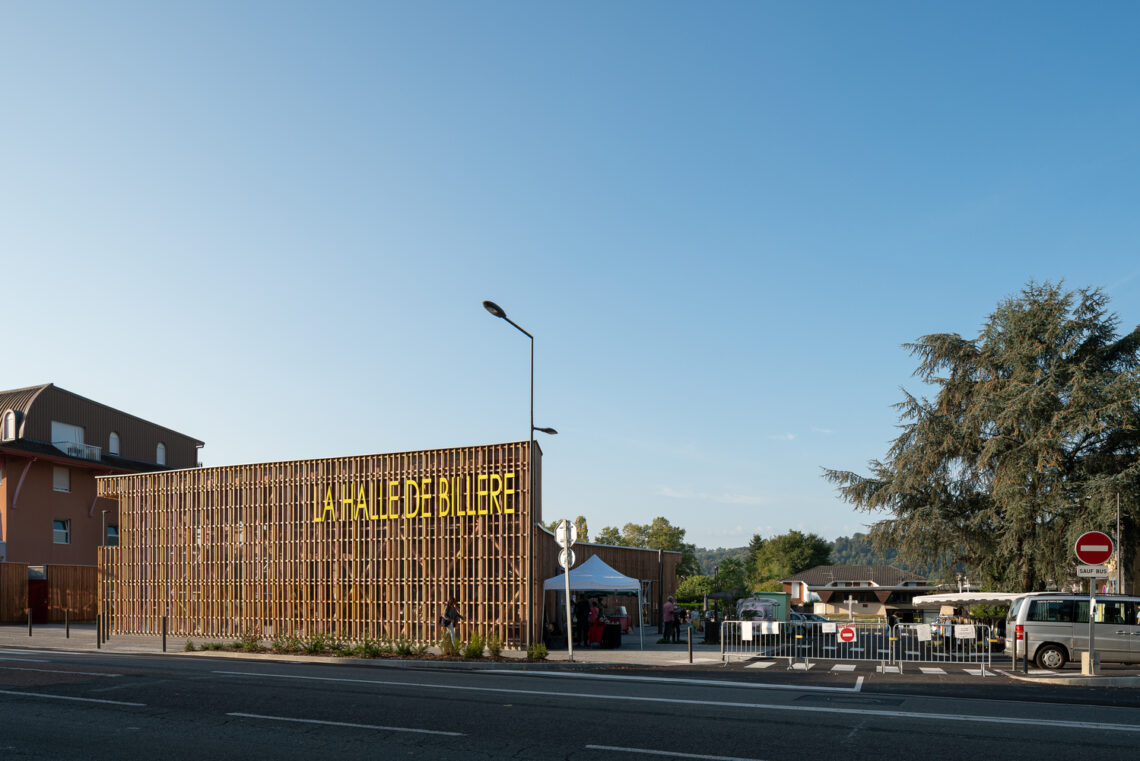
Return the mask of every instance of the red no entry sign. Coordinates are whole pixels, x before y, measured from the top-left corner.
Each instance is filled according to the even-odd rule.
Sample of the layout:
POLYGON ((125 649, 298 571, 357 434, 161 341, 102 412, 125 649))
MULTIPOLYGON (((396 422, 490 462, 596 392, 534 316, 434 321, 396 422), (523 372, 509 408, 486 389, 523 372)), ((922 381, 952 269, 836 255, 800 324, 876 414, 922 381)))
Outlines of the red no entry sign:
POLYGON ((838 629, 838 639, 843 642, 847 643, 855 641, 856 633, 854 628, 849 626, 845 626, 838 629))
POLYGON ((1090 531, 1081 535, 1075 544, 1075 552, 1078 559, 1086 565, 1098 565, 1107 561, 1113 554, 1114 547, 1112 539, 1105 533, 1097 531, 1090 531))

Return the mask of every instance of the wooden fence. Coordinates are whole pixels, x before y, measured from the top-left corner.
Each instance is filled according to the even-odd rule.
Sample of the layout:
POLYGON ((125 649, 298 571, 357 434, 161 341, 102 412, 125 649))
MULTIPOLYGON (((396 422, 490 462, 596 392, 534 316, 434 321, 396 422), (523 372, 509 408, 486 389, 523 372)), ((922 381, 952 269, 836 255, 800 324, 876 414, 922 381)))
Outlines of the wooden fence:
POLYGON ((457 596, 464 619, 459 634, 497 634, 509 647, 523 644, 538 631, 532 608, 532 520, 540 519, 531 506, 526 442, 465 448, 152 473, 98 478, 98 495, 119 500, 120 546, 100 553, 103 576, 100 605, 109 614, 113 633, 158 634, 165 615, 172 636, 266 638, 323 635, 357 641, 369 638, 429 643, 440 640, 438 619, 449 596, 457 596))
POLYGON ((97 610, 98 568, 93 566, 48 565, 47 572, 50 622, 65 622, 65 609, 71 622, 94 620, 97 610))
POLYGON ((5 562, 0 564, 0 623, 10 623, 26 621, 26 612, 28 605, 28 564, 5 562))

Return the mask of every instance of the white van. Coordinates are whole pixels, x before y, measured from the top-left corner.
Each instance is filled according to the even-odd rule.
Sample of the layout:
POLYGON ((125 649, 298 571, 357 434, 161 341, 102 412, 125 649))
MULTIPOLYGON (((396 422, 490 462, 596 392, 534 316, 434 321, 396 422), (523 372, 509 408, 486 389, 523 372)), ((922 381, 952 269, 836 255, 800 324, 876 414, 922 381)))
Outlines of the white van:
MULTIPOLYGON (((1027 642, 1029 658, 1042 668, 1060 670, 1068 661, 1079 661, 1081 652, 1088 650, 1089 628, 1089 597, 1079 595, 1051 593, 1036 593, 1016 598, 1010 608, 1006 623, 1006 653, 1011 655, 1016 642, 1019 657, 1024 657, 1027 642)), ((1140 657, 1140 597, 1107 596, 1096 598, 1096 611, 1094 625, 1094 646, 1102 662, 1138 663, 1140 657)))

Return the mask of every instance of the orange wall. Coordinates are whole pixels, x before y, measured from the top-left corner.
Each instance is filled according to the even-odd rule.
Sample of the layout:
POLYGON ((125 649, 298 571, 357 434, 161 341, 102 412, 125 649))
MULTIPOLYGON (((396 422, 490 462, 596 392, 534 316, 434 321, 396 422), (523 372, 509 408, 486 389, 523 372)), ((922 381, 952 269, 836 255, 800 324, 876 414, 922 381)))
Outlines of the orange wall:
POLYGON ((101 510, 108 509, 107 524, 118 525, 117 501, 99 498, 92 516, 87 515, 95 494, 95 482, 92 471, 71 468, 71 493, 53 491, 53 463, 36 461, 28 471, 14 509, 12 502, 27 460, 8 456, 3 468, 3 482, 0 486, 0 517, 3 523, 3 538, 7 543, 7 561, 27 563, 33 565, 96 565, 96 550, 101 540, 103 516, 101 510), (53 520, 71 520, 71 544, 59 545, 53 543, 53 520))

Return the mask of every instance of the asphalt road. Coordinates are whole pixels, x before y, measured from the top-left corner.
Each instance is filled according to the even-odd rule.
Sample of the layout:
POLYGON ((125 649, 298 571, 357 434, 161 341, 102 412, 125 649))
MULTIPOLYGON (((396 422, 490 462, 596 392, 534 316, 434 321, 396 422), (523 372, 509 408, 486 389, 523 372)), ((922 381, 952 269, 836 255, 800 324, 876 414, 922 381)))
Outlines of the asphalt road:
POLYGON ((1054 688, 959 676, 940 678, 705 670, 478 668, 437 664, 317 664, 257 659, 52 652, 12 649, 0 652, 0 759, 259 759, 368 758, 600 760, 666 758, 797 760, 831 757, 870 759, 902 757, 1032 759, 1132 759, 1140 742, 1140 701, 1135 690, 1054 688))

